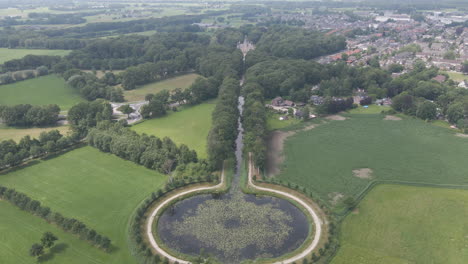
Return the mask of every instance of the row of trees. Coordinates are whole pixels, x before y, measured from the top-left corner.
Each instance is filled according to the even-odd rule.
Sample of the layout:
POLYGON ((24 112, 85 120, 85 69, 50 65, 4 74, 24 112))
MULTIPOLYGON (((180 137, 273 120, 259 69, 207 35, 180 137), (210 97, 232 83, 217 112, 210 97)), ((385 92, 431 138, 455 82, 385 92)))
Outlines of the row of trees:
POLYGON ((8 140, 0 141, 0 169, 8 167, 13 167, 19 165, 25 160, 31 158, 36 158, 63 150, 75 144, 79 141, 79 138, 74 134, 70 136, 62 136, 58 130, 54 130, 47 132, 42 132, 39 137, 39 139, 31 139, 29 135, 24 137, 17 143, 12 140, 8 140))
POLYGON ((174 89, 171 93, 166 90, 161 91, 155 94, 147 94, 144 99, 150 103, 141 108, 140 112, 144 118, 153 118, 162 116, 166 114, 170 104, 181 104, 186 103, 191 105, 195 105, 209 99, 216 98, 219 86, 218 80, 214 77, 207 78, 199 77, 192 83, 190 87, 184 90, 180 88, 174 89))
POLYGON ((0 69, 4 72, 13 71, 17 71, 31 69, 35 69, 41 66, 45 66, 49 69, 53 67, 56 64, 61 61, 61 56, 37 55, 27 55, 20 59, 15 59, 4 62, 0 69))
POLYGON ((235 142, 237 135, 237 128, 239 115, 238 104, 238 99, 240 87, 239 86, 239 81, 232 77, 226 77, 219 89, 218 101, 212 115, 212 126, 208 136, 208 158, 211 165, 215 168, 221 168, 223 161, 234 157, 235 146, 235 142))
POLYGON ((124 159, 132 161, 148 168, 156 170, 162 173, 169 174, 179 165, 184 164, 195 163, 198 161, 196 152, 190 149, 184 144, 178 146, 170 139, 166 137, 162 139, 152 136, 140 135, 124 126, 120 123, 102 122, 95 128, 91 129, 88 135, 88 143, 104 152, 109 152, 124 159))
POLYGON ((8 72, 3 74, 0 74, 0 85, 12 83, 29 79, 41 76, 46 75, 49 73, 49 69, 45 66, 40 66, 33 70, 24 70, 12 72, 8 72))
POLYGON ((82 222, 73 218, 68 218, 57 212, 53 212, 49 207, 44 206, 38 201, 32 199, 26 195, 10 188, 0 186, 0 198, 8 201, 22 210, 29 212, 46 220, 47 222, 55 224, 65 231, 79 236, 81 239, 86 240, 92 244, 104 250, 109 251, 111 244, 111 240, 103 235, 99 234, 94 230, 89 228, 82 222))
POLYGON ((267 111, 264 105, 263 87, 257 83, 248 81, 242 90, 242 94, 246 98, 244 106, 243 116, 244 136, 244 153, 246 154, 250 152, 253 156, 253 160, 256 166, 262 169, 264 168, 266 159, 266 139, 268 132, 266 124, 267 116, 267 111))
POLYGON ((6 125, 11 126, 24 126, 28 127, 33 126, 41 126, 54 125, 57 123, 60 110, 59 106, 55 105, 35 106, 28 104, 19 104, 21 105, 7 106, 0 106, 0 117, 6 125))

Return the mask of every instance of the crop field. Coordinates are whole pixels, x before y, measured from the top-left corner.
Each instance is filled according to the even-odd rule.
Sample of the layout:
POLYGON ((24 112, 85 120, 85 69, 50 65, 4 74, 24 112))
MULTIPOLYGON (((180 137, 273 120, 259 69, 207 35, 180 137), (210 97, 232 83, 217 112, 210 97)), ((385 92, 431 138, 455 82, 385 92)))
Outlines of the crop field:
POLYGON ((211 115, 215 107, 215 100, 195 106, 184 108, 177 112, 171 112, 165 117, 148 120, 142 123, 132 126, 132 129, 139 133, 145 133, 149 135, 154 135, 161 138, 166 137, 170 137, 176 144, 186 144, 189 148, 194 149, 197 153, 199 158, 206 158, 207 154, 206 150, 207 146, 207 138, 211 125, 211 115))
POLYGON ((7 202, 0 200, 0 212, 2 216, 0 219, 0 228, 1 232, 0 241, 0 263, 31 264, 37 263, 36 259, 29 256, 28 251, 30 247, 33 243, 38 243, 43 233, 49 231, 56 235, 59 239, 52 251, 44 256, 46 263, 55 264, 69 263, 71 264, 94 263, 107 263, 108 254, 98 249, 53 225, 49 224, 44 220, 27 212, 23 211, 7 202))
MULTIPOLYGON (((59 257, 55 263, 91 263, 90 261, 96 259, 93 263, 103 263, 128 264, 136 262, 130 253, 127 243, 127 224, 133 212, 140 202, 152 192, 161 187, 165 181, 166 177, 156 172, 109 154, 103 153, 91 147, 84 147, 72 151, 55 158, 21 169, 0 176, 0 185, 14 188, 18 191, 28 194, 31 198, 36 199, 53 210, 61 213, 65 216, 73 217, 83 222, 88 226, 109 237, 116 249, 109 254, 97 254, 94 249, 82 250, 73 243, 66 251, 80 256, 73 262, 59 261, 59 257)), ((8 248, 14 247, 15 240, 11 241, 7 239, 9 244, 3 246, 6 242, 2 240, 2 247, 0 247, 0 256, 7 254, 8 248)), ((19 262, 27 252, 19 251, 12 253, 19 262)), ((23 228, 19 221, 15 229, 23 228)), ((0 225, 0 229, 7 228, 0 225)))
POLYGON ((148 84, 140 87, 134 90, 125 91, 124 94, 125 100, 131 102, 136 101, 140 101, 144 100, 145 95, 151 93, 156 93, 165 90, 171 91, 177 88, 181 88, 183 89, 187 88, 200 76, 196 74, 187 74, 165 80, 148 84))
POLYGON ((333 259, 332 264, 400 264, 413 263, 417 264, 436 263, 457 264, 468 263, 468 246, 467 242, 468 230, 468 190, 462 190, 404 186, 398 185, 379 185, 368 194, 359 205, 355 213, 348 215, 344 221, 341 230, 341 246, 337 256, 333 259))
POLYGON ((67 126, 48 127, 44 128, 23 128, 9 127, 4 125, 0 125, 0 141, 4 140, 8 140, 11 139, 17 142, 19 142, 23 137, 27 135, 31 136, 31 138, 38 138, 41 132, 47 132, 53 130, 58 130, 62 135, 66 135, 69 130, 69 127, 67 126))
POLYGON ((75 104, 85 100, 81 98, 78 92, 69 87, 63 79, 56 75, 49 75, 5 85, 0 85, 0 104, 8 105, 23 104, 41 105, 52 104, 58 104, 62 110, 67 110, 75 104))
POLYGON ((18 59, 22 58, 27 55, 41 55, 60 56, 64 56, 69 54, 71 50, 61 50, 39 49, 16 49, 0 48, 0 64, 2 64, 6 61, 8 61, 14 59, 18 59))
POLYGON ((284 147, 285 160, 279 178, 306 187, 328 203, 334 205, 344 197, 349 196, 357 197, 373 180, 380 180, 410 182, 442 185, 447 184, 468 186, 468 168, 465 161, 468 156, 468 142, 466 138, 457 137, 453 131, 411 118, 404 118, 400 121, 384 120, 384 116, 379 114, 357 114, 347 115, 348 119, 343 121, 329 121, 311 130, 297 133, 287 140, 284 147))

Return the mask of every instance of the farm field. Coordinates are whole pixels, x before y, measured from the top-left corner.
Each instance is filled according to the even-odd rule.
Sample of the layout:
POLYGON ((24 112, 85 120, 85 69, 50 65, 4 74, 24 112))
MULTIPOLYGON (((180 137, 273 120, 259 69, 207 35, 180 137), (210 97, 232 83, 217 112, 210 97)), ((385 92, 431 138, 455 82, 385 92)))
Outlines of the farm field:
POLYGON ((282 167, 282 171, 277 177, 305 187, 311 190, 323 200, 332 205, 338 205, 341 198, 348 196, 356 197, 374 180, 397 181, 436 184, 468 185, 468 168, 465 161, 468 156, 468 142, 466 138, 456 137, 455 133, 445 128, 435 126, 416 119, 405 118, 399 121, 383 120, 384 116, 377 114, 370 115, 362 114, 346 115, 349 119, 342 121, 329 121, 311 130, 297 133, 287 140, 284 147, 285 159, 282 167), (367 169, 371 169, 371 173, 356 174, 353 170, 367 169))
POLYGON ((36 259, 29 256, 28 251, 32 244, 39 242, 43 233, 49 231, 53 233, 59 238, 54 249, 54 253, 50 255, 45 263, 54 264, 70 263, 71 264, 94 263, 107 263, 108 254, 98 249, 53 225, 49 224, 44 220, 27 212, 23 211, 16 207, 5 201, 0 201, 0 212, 2 216, 0 219, 0 228, 1 232, 0 241, 0 263, 31 264, 37 263, 36 259))
POLYGON ((58 104, 62 110, 67 110, 75 104, 85 100, 81 98, 78 92, 69 87, 63 79, 56 75, 49 75, 5 85, 0 85, 0 104, 8 105, 23 104, 41 105, 52 104, 58 104))
POLYGON ((6 61, 8 61, 14 59, 18 59, 22 58, 27 55, 42 55, 59 56, 63 56, 67 55, 72 51, 68 50, 61 50, 39 49, 16 49, 0 48, 0 64, 2 64, 6 61))
MULTIPOLYGON (((14 171, 4 175, 0 175, 0 185, 14 188, 18 191, 28 194, 31 198, 39 200, 43 204, 49 206, 53 211, 57 211, 68 217, 73 217, 83 222, 88 226, 109 237, 116 248, 112 253, 96 257, 92 250, 78 252, 82 258, 75 263, 87 263, 94 258, 101 260, 92 263, 107 263, 124 264, 137 263, 131 255, 127 243, 127 224, 133 212, 140 202, 152 192, 161 187, 165 181, 166 177, 156 172, 109 154, 103 153, 91 147, 83 147, 46 161, 42 161, 38 164, 14 171)), ((75 245, 70 245, 70 250, 75 250, 75 245)), ((6 247, 0 247, 0 256, 2 250, 6 250, 6 247)), ((22 251, 16 254, 23 255, 22 251)))
POLYGON ((31 138, 38 138, 41 132, 47 132, 53 130, 58 130, 62 135, 66 135, 69 130, 69 126, 62 126, 42 128, 21 128, 9 127, 4 125, 0 125, 0 141, 4 140, 8 140, 11 139, 17 142, 19 142, 23 137, 27 135, 31 136, 31 138))
POLYGON ((136 88, 138 89, 132 90, 124 91, 125 100, 131 102, 136 101, 140 101, 144 100, 145 95, 151 93, 156 93, 161 91, 166 90, 170 91, 176 88, 180 88, 184 89, 189 87, 199 76, 198 74, 187 74, 157 82, 152 83, 136 88))
POLYGON ((413 263, 418 264, 435 263, 460 264, 468 262, 467 238, 468 232, 468 190, 446 189, 392 185, 380 185, 375 188, 362 200, 357 209, 358 213, 353 213, 347 216, 342 225, 341 232, 341 246, 337 256, 333 259, 332 264, 400 264, 413 263))
POLYGON ((168 136, 177 144, 186 144, 189 148, 194 149, 197 153, 199 158, 206 158, 207 154, 206 150, 207 146, 207 138, 211 125, 211 114, 215 107, 215 101, 211 101, 199 105, 183 108, 178 112, 171 112, 165 117, 148 120, 134 126, 132 126, 132 129, 139 133, 145 133, 149 135, 154 135, 161 138, 168 136))

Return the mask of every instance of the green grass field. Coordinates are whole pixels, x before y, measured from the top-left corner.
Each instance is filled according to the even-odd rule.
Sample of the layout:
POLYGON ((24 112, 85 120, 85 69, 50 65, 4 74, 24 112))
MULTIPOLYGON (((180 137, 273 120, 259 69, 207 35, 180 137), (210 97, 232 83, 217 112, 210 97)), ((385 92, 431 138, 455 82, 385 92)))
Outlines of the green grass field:
POLYGON ((468 263, 468 190, 462 190, 416 187, 393 185, 379 185, 369 193, 358 206, 358 212, 348 215, 344 221, 341 230, 341 247, 331 264, 423 264, 432 263, 457 264, 468 263))
POLYGON ((132 126, 132 129, 139 133, 145 133, 149 135, 154 135, 161 138, 166 137, 170 137, 176 144, 186 144, 189 148, 194 149, 197 153, 199 158, 206 158, 207 154, 206 150, 207 146, 207 139, 208 133, 211 127, 211 115, 215 107, 215 100, 195 106, 184 108, 177 112, 171 112, 165 117, 148 120, 134 126, 132 126))
POLYGON ((267 114, 267 129, 271 131, 288 127, 292 125, 300 123, 300 120, 290 116, 288 120, 279 120, 279 116, 280 117, 285 115, 270 112, 268 113, 267 114))
POLYGON ((389 106, 383 106, 372 104, 373 105, 369 105, 368 108, 364 108, 364 107, 359 105, 357 108, 349 110, 349 113, 354 114, 378 114, 382 112, 383 111, 387 111, 391 109, 391 107, 389 106))
POLYGON ((33 243, 38 243, 43 233, 49 231, 55 234, 59 239, 54 247, 53 254, 48 254, 47 260, 42 263, 58 264, 67 263, 75 264, 88 263, 105 263, 108 258, 107 254, 72 235, 63 231, 59 228, 50 224, 38 217, 34 216, 27 212, 23 211, 16 207, 5 201, 0 201, 0 212, 2 216, 0 219, 0 230, 2 235, 0 237, 0 263, 7 264, 30 264, 37 263, 36 259, 29 256, 28 251, 30 247, 33 243))
POLYGON ((184 89, 189 87, 195 80, 197 78, 201 76, 194 74, 187 74, 165 80, 148 84, 140 87, 134 90, 124 91, 125 100, 131 102, 136 101, 140 101, 144 100, 145 95, 151 93, 156 93, 161 91, 166 90, 170 91, 176 88, 180 88, 184 89))
POLYGON ((373 179, 434 184, 448 184, 468 186, 468 168, 465 161, 468 156, 468 139, 456 137, 454 132, 447 129, 429 124, 417 119, 406 118, 400 121, 391 121, 383 120, 383 115, 375 115, 357 114, 347 115, 349 119, 342 121, 330 121, 311 130, 298 133, 288 139, 284 147, 285 158, 279 178, 285 180, 296 183, 309 189, 325 201, 331 204, 334 197, 345 196, 357 196, 373 179), (359 178, 353 175, 353 169, 369 168, 373 170, 371 178, 359 178))
POLYGON ((63 79, 56 75, 49 75, 5 85, 0 85, 0 104, 10 105, 21 104, 43 105, 50 104, 58 104, 62 110, 67 110, 75 104, 79 102, 84 101, 78 93, 78 92, 69 87, 63 79))
POLYGON ((13 139, 14 141, 19 142, 24 136, 28 135, 32 137, 33 138, 38 138, 41 132, 47 132, 53 130, 59 130, 62 135, 66 135, 69 130, 69 126, 62 126, 42 128, 21 128, 9 127, 4 125, 0 125, 0 141, 5 140, 13 139))
POLYGON ((461 82, 467 79, 468 79, 468 75, 464 75, 464 74, 460 72, 446 71, 442 73, 447 73, 451 79, 457 82, 461 82))
MULTIPOLYGON (((101 254, 74 243, 63 253, 71 261, 62 261, 58 257, 46 263, 75 263, 80 264, 85 263, 126 264, 137 263, 131 255, 127 243, 127 224, 137 205, 152 192, 161 187, 165 181, 166 177, 156 172, 109 154, 103 153, 91 147, 83 147, 60 156, 4 175, 0 175, 0 185, 11 187, 24 193, 68 217, 73 217, 82 221, 88 226, 109 237, 117 248, 112 254, 101 254)), ((0 263, 19 263, 27 253, 19 250, 14 252, 10 252, 17 241, 4 240, 2 231, 0 252, 0 256, 11 255, 10 259, 15 261, 0 263)), ((28 247, 34 242, 26 235, 20 242, 28 247)), ((23 229, 21 222, 18 222, 14 229, 23 229)), ((0 230, 13 229, 7 226, 0 225, 0 230)), ((2 216, 7 214, 0 212, 2 216)))
POLYGON ((60 56, 64 56, 69 54, 71 50, 60 50, 38 49, 16 49, 0 48, 0 64, 2 64, 6 61, 8 61, 14 59, 18 59, 22 58, 27 55, 43 55, 60 56))

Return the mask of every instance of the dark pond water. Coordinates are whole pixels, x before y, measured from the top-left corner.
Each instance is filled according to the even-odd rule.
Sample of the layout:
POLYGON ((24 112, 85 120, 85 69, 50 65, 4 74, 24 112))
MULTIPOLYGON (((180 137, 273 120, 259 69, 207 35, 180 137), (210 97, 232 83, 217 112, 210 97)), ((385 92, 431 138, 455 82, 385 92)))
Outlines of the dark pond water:
MULTIPOLYGON (((279 245, 272 244, 268 247, 268 241, 266 241, 267 246, 261 249, 252 245, 247 245, 241 249, 235 248, 236 252, 224 252, 215 246, 211 246, 200 240, 196 236, 185 233, 181 235, 174 232, 176 228, 177 223, 183 222, 185 218, 195 215, 198 207, 203 204, 212 199, 216 199, 228 202, 232 198, 230 193, 224 195, 215 197, 211 195, 198 195, 179 202, 165 211, 165 212, 160 218, 156 229, 163 243, 173 249, 185 254, 194 255, 198 255, 202 250, 213 255, 223 263, 239 263, 243 260, 254 259, 261 257, 278 257, 296 249, 304 242, 308 235, 309 231, 309 226, 307 217, 296 206, 285 200, 272 197, 257 197, 253 195, 242 194, 243 201, 247 203, 252 203, 259 206, 267 204, 271 205, 275 209, 279 209, 291 218, 287 223, 291 229, 279 245)), ((241 228, 238 220, 234 217, 225 221, 226 229, 238 229, 239 232, 247 232, 241 228)), ((226 241, 230 236, 223 236, 218 238, 225 243, 241 243, 238 241, 226 241)), ((275 233, 275 226, 271 226, 271 233, 275 233)), ((252 232, 249 236, 257 236, 256 232, 252 232)), ((218 216, 213 215, 214 218, 218 216)), ((246 230, 248 232, 253 230, 246 230)))

